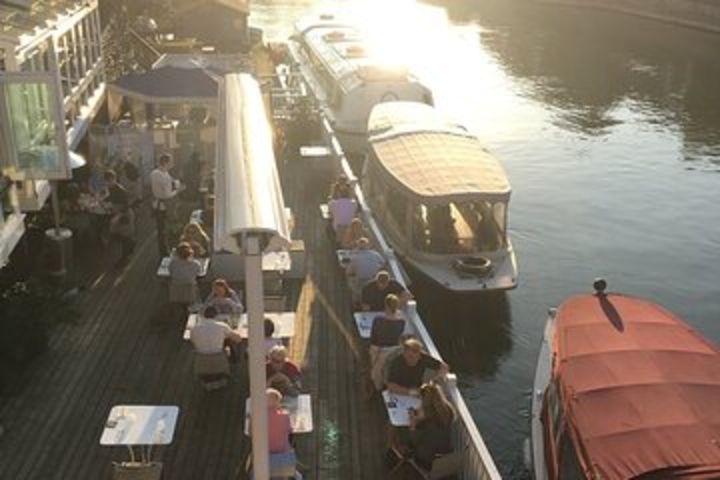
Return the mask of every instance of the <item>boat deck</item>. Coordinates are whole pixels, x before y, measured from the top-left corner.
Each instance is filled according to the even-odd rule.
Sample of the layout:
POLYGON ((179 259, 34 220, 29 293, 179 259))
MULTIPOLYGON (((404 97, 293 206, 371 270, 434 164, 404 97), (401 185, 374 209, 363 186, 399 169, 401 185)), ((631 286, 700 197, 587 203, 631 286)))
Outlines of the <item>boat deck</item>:
MULTIPOLYGON (((243 434, 244 400, 248 393, 247 377, 238 370, 229 388, 207 394, 193 377, 191 345, 181 339, 185 320, 169 311, 165 286, 155 275, 158 259, 153 225, 147 210, 141 215, 137 249, 131 263, 123 271, 111 268, 116 252, 109 247, 110 254, 77 252, 88 289, 79 295, 80 318, 74 323, 60 325, 53 331, 49 351, 36 361, 13 390, 0 398, 0 423, 5 430, 0 439, 0 479, 98 479, 111 477, 111 462, 127 460, 126 448, 99 446, 99 439, 110 408, 118 404, 178 405, 180 410, 173 443, 153 450, 153 458, 164 463, 164 479, 243 479, 242 466, 250 441, 243 434)), ((285 174, 285 202, 295 211, 295 237, 305 240, 307 277, 291 285, 289 305, 297 305, 296 333, 290 344, 291 357, 302 366, 305 387, 312 395, 314 432, 296 436, 299 459, 309 468, 304 477, 311 479, 376 479, 384 477, 381 461, 385 443, 385 412, 381 403, 363 401, 361 374, 365 360, 365 348, 360 341, 352 321, 349 296, 317 207, 327 193, 327 179, 303 176, 303 165, 290 163, 285 174)))

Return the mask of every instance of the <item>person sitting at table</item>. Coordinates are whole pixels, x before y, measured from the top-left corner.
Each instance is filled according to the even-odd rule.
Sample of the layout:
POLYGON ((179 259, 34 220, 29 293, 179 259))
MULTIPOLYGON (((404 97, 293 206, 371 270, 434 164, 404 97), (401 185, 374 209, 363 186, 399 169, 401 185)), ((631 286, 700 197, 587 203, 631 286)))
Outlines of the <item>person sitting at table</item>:
POLYGON ((344 187, 339 190, 339 197, 329 200, 328 207, 331 218, 336 240, 338 243, 342 240, 354 217, 357 209, 357 202, 352 198, 350 187, 344 187))
POLYGON ((193 249, 196 257, 205 257, 209 256, 210 246, 210 239, 206 232, 202 228, 199 224, 191 222, 184 226, 180 239, 180 241, 189 243, 193 249))
POLYGON ((172 257, 168 267, 170 276, 169 287, 169 294, 170 302, 181 305, 184 311, 188 306, 198 301, 198 296, 197 277, 201 272, 201 264, 194 258, 192 247, 187 243, 180 243, 176 248, 175 253, 172 257))
POLYGON ((234 290, 230 288, 226 280, 221 278, 213 280, 212 289, 204 304, 206 307, 211 306, 215 307, 219 314, 232 315, 240 315, 244 312, 244 307, 238 295, 234 290))
POLYGON ((385 301, 385 310, 381 315, 377 315, 373 320, 371 331, 369 352, 371 371, 371 379, 376 390, 381 390, 384 384, 383 369, 386 357, 390 350, 396 347, 405 328, 405 321, 399 314, 398 308, 399 304, 399 300, 397 296, 393 294, 387 294, 385 301))
POLYGON ((417 396, 419 392, 419 388, 424 382, 424 378, 426 369, 436 371, 433 377, 434 380, 447 374, 449 369, 447 364, 431 356, 423 351, 422 345, 417 339, 411 338, 404 341, 402 345, 402 354, 392 359, 389 367, 389 371, 387 381, 387 387, 391 392, 399 394, 417 396))
POLYGON ((399 308, 404 308, 408 300, 413 296, 406 290, 404 286, 397 281, 391 278, 387 270, 379 270, 374 279, 364 285, 361 295, 361 307, 363 311, 380 311, 384 309, 384 302, 388 294, 393 294, 398 296, 399 300, 399 308))
POLYGON ((229 347, 231 357, 234 345, 241 343, 243 339, 240 334, 236 332, 226 323, 216 319, 218 313, 214 307, 210 306, 205 308, 201 316, 198 316, 198 323, 190 330, 190 340, 196 352, 203 354, 212 354, 224 352, 229 347))
POLYGON ((374 278, 379 270, 386 264, 385 259, 375 250, 370 247, 369 239, 363 237, 358 242, 358 248, 352 252, 349 263, 346 269, 353 297, 353 302, 357 304, 360 302, 361 291, 362 287, 374 278))
POLYGON ((422 468, 428 471, 432 470, 432 464, 437 455, 447 454, 453 452, 452 439, 452 426, 456 417, 456 412, 452 405, 447 399, 439 385, 432 383, 426 383, 420 387, 419 392, 421 403, 418 410, 410 410, 409 414, 410 422, 407 441, 404 446, 406 450, 406 457, 412 458, 422 468))
POLYGON ((337 181, 331 185, 330 194, 328 200, 330 201, 334 199, 340 198, 343 191, 350 189, 350 185, 348 177, 342 172, 338 177, 337 181))
POLYGON ((287 359, 287 349, 283 346, 275 346, 270 351, 268 355, 269 359, 266 365, 266 370, 267 386, 278 390, 285 395, 294 396, 299 395, 301 386, 301 375, 300 371, 296 365, 287 359))
POLYGON ((291 423, 289 414, 287 410, 283 408, 282 403, 283 394, 275 388, 266 388, 268 417, 267 418, 268 430, 269 452, 272 454, 288 452, 292 450, 289 439, 291 434, 291 423))
POLYGON ((278 338, 274 338, 273 336, 275 332, 275 325, 273 321, 269 318, 264 318, 264 337, 265 341, 266 355, 268 355, 273 348, 277 346, 283 346, 282 340, 278 338))
POLYGON ((356 248, 360 239, 364 237, 369 239, 370 234, 364 225, 361 219, 357 217, 352 219, 349 227, 340 242, 342 249, 352 249, 356 248))

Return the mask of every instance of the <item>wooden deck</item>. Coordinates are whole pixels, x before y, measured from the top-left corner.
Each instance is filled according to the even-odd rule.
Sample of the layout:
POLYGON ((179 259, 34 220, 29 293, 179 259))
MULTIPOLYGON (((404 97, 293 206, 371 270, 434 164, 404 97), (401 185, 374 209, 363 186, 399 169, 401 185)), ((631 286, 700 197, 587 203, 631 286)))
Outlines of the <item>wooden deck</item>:
MULTIPOLYGON (((243 436, 244 399, 247 395, 247 378, 237 370, 230 388, 207 394, 193 378, 191 348, 182 338, 184 320, 169 313, 164 285, 154 276, 158 261, 154 233, 148 212, 143 213, 137 251, 130 265, 124 270, 111 269, 113 259, 99 254, 92 256, 85 273, 89 280, 88 289, 79 297, 81 316, 76 323, 59 326, 53 333, 50 351, 31 366, 20 389, 0 399, 0 422, 6 430, 0 438, 0 479, 111 479, 111 462, 127 459, 126 448, 99 446, 99 438, 111 406, 118 404, 158 404, 179 405, 180 413, 173 444, 155 449, 153 457, 164 463, 163 479, 242 479, 241 466, 250 442, 243 436)), ((291 356, 302 365, 305 384, 313 397, 314 432, 296 436, 299 459, 308 466, 307 479, 384 479, 381 462, 386 419, 381 402, 364 402, 359 377, 365 361, 365 346, 361 344, 352 321, 348 291, 337 267, 333 249, 328 241, 317 207, 327 192, 327 179, 312 179, 300 164, 287 167, 286 202, 296 214, 296 237, 304 239, 307 252, 307 278, 291 287, 289 305, 297 306, 296 335, 290 343, 291 356)))

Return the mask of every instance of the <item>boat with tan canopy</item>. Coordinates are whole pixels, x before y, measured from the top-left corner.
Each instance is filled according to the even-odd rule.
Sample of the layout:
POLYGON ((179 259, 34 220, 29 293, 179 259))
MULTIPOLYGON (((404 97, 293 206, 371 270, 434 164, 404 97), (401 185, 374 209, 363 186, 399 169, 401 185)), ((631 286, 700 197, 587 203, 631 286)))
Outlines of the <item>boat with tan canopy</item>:
POLYGON ((388 102, 376 106, 372 111, 368 125, 369 149, 362 178, 363 189, 370 205, 395 251, 417 270, 449 290, 459 292, 511 289, 517 285, 517 264, 511 242, 507 234, 507 212, 511 188, 503 167, 484 147, 476 137, 432 107, 418 102, 388 102))

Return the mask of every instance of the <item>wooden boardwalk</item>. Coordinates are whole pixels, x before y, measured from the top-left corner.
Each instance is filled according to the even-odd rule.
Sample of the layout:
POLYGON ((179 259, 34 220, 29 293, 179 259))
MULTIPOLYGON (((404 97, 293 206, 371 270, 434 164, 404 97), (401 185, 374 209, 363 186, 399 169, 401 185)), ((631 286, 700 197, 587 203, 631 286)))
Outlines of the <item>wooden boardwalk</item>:
MULTIPOLYGON (((154 276, 158 261, 154 234, 148 212, 144 212, 136 255, 124 271, 110 268, 114 259, 102 254, 93 255, 84 272, 90 285, 79 297, 81 316, 76 323, 62 325, 53 331, 50 350, 31 366, 20 389, 0 398, 0 422, 6 430, 0 438, 0 480, 111 479, 111 462, 125 460, 128 452, 122 447, 101 447, 98 442, 110 408, 118 404, 156 404, 179 405, 180 413, 173 444, 155 449, 153 457, 164 463, 164 480, 230 479, 243 478, 239 471, 250 442, 243 436, 244 400, 247 395, 247 378, 238 370, 229 389, 207 394, 193 378, 191 346, 181 338, 185 321, 168 310, 164 285, 154 276)), ((365 346, 360 342, 352 321, 348 292, 316 209, 327 191, 327 179, 313 178, 299 165, 289 165, 286 177, 286 202, 296 214, 296 238, 304 239, 307 252, 307 278, 291 286, 289 305, 297 310, 296 335, 290 343, 291 355, 303 368, 304 382, 313 399, 314 433, 296 436, 299 459, 308 466, 307 479, 384 479, 381 463, 386 419, 382 403, 363 401, 360 374, 365 361, 365 346)))

